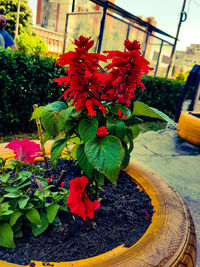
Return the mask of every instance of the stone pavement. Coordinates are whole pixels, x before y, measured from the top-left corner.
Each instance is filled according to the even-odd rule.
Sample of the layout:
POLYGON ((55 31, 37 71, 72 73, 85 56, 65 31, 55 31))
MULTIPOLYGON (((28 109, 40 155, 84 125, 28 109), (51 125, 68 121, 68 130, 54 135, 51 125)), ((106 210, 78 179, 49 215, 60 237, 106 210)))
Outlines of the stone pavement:
POLYGON ((188 206, 192 215, 195 225, 197 240, 197 267, 200 267, 200 172, 199 168, 200 164, 200 148, 186 142, 178 137, 176 130, 168 128, 155 132, 147 132, 139 135, 139 136, 135 141, 135 147, 132 153, 132 158, 141 162, 158 173, 170 183, 180 194, 184 199, 188 206))

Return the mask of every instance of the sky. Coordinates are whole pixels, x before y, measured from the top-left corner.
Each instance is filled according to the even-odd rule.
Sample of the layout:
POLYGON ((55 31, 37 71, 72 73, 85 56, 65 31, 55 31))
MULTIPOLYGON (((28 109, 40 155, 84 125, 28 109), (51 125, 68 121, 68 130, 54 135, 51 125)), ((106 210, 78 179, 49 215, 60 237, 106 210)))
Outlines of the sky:
MULTIPOLYGON (((117 5, 131 13, 136 16, 152 16, 156 19, 157 23, 157 27, 163 31, 175 37, 176 36, 177 28, 179 21, 180 15, 181 9, 182 11, 183 0, 115 0, 117 5)), ((191 43, 200 44, 200 0, 186 0, 186 5, 185 10, 187 13, 187 19, 181 25, 177 46, 177 50, 185 50, 188 45, 189 47, 191 43)), ((36 8, 37 0, 29 0, 29 4, 33 11, 33 22, 35 22, 36 12, 36 8)), ((174 40, 164 37, 162 38, 174 44, 174 40)))
MULTIPOLYGON (((177 32, 177 27, 179 22, 181 9, 182 11, 183 0, 122 0, 116 0, 116 5, 117 5, 136 16, 152 16, 156 19, 157 23, 157 27, 163 31, 175 37, 177 32)), ((200 0, 186 0, 185 12, 187 12, 187 17, 186 21, 182 23, 179 34, 177 46, 177 50, 185 50, 188 45, 189 47, 191 43, 200 44, 200 0)), ((165 37, 162 38, 174 43, 173 39, 169 39, 165 37)))

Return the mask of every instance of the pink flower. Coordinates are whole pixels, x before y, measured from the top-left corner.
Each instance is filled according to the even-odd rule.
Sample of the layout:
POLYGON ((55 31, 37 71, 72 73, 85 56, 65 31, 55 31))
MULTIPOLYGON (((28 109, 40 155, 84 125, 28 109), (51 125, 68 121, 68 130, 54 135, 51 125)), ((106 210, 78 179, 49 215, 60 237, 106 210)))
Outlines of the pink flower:
POLYGON ((80 176, 82 177, 77 177, 70 182, 69 195, 68 199, 67 204, 71 212, 76 214, 80 216, 85 221, 88 216, 91 220, 94 216, 94 211, 100 207, 100 204, 97 200, 93 202, 90 200, 85 190, 85 188, 89 181, 87 177, 85 176, 80 176))
POLYGON ((39 144, 37 144, 34 142, 26 138, 25 138, 21 141, 18 140, 20 139, 16 139, 16 141, 12 141, 4 148, 8 148, 13 150, 16 156, 15 155, 15 159, 20 161, 25 162, 34 163, 35 158, 41 155, 38 153, 42 151, 39 144))

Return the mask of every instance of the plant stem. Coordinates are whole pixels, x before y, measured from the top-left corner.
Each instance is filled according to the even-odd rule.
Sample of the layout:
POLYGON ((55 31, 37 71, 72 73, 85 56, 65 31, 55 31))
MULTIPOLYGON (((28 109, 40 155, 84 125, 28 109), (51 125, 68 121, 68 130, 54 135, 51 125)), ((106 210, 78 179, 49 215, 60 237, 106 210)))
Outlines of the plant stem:
MULTIPOLYGON (((43 133, 40 120, 39 118, 36 118, 36 122, 38 133, 39 138, 41 146, 43 152, 44 162, 45 162, 46 170, 50 169, 49 168, 48 160, 44 146, 43 133)), ((36 104, 35 105, 34 103, 33 108, 35 111, 38 107, 38 105, 36 104)))
POLYGON ((96 180, 95 182, 95 199, 98 200, 99 198, 99 184, 96 180))

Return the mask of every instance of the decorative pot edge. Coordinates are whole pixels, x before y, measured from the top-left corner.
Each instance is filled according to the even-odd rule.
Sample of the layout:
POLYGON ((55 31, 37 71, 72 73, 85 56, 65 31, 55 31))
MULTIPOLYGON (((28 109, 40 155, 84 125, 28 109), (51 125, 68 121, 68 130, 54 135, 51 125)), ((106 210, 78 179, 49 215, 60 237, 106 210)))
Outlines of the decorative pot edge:
MULTIPOLYGON (((134 245, 129 248, 126 248, 122 245, 112 250, 100 255, 86 259, 69 262, 39 262, 33 261, 25 266, 36 267, 44 267, 45 265, 57 267, 85 267, 116 266, 122 267, 132 266, 136 267, 151 266, 178 266, 178 264, 184 264, 189 267, 195 267, 196 257, 196 239, 193 221, 189 211, 184 201, 178 193, 159 175, 139 162, 134 160, 128 166, 125 170, 133 179, 138 184, 139 188, 145 191, 150 197, 155 211, 152 218, 152 222, 145 233, 134 245)), ((13 154, 8 149, 2 153, 2 147, 7 144, 0 145, 0 156, 11 158, 13 158, 13 154)), ((0 261, 0 266, 5 267, 12 267, 23 266, 2 261, 0 261)), ((46 143, 47 153, 49 153, 52 142, 46 143)))

